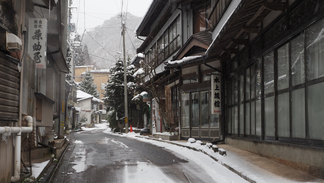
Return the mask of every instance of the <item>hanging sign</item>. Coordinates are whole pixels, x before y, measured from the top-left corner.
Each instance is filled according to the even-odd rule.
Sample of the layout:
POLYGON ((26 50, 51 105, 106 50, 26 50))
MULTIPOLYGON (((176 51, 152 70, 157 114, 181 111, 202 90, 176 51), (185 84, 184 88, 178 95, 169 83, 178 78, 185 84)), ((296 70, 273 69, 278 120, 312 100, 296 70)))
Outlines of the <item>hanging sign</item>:
POLYGON ((36 68, 46 69, 46 59, 47 39, 47 20, 43 18, 30 18, 29 21, 29 28, 28 33, 29 31, 29 37, 28 41, 29 43, 28 48, 28 52, 31 57, 35 62, 36 64, 36 68))
POLYGON ((67 74, 66 75, 66 80, 70 81, 68 82, 73 82, 74 72, 73 54, 72 50, 70 48, 67 50, 66 61, 67 65, 69 69, 69 73, 67 74))
POLYGON ((221 112, 221 75, 211 75, 211 108, 211 114, 220 114, 221 112))

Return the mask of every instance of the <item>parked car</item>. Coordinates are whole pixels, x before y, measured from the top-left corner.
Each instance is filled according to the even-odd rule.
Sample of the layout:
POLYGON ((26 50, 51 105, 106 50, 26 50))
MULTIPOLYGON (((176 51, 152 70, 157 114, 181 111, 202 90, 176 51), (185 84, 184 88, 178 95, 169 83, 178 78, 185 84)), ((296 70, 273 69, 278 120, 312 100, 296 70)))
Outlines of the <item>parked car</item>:
POLYGON ((150 128, 148 127, 146 127, 140 130, 140 135, 146 134, 150 134, 150 128))

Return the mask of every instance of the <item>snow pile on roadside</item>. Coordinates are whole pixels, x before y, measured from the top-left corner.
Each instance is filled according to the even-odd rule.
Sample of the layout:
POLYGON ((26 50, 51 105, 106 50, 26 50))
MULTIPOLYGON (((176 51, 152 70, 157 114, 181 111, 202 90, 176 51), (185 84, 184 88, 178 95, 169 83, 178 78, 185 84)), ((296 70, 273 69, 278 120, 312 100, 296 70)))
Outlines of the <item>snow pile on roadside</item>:
POLYGON ((80 128, 84 131, 89 131, 101 129, 107 129, 109 124, 107 123, 102 123, 98 124, 95 124, 95 127, 91 128, 83 127, 80 128))
POLYGON ((199 140, 196 141, 194 138, 189 138, 187 142, 183 141, 173 141, 161 140, 159 141, 151 139, 147 136, 141 136, 133 132, 128 134, 122 133, 113 133, 110 129, 106 129, 104 133, 132 138, 159 146, 168 149, 185 157, 193 161, 197 164, 209 174, 217 182, 242 182, 242 178, 240 176, 224 167, 230 167, 238 172, 242 175, 250 179, 259 183, 277 182, 286 183, 290 183, 294 182, 294 181, 283 178, 262 169, 256 166, 251 163, 244 160, 234 154, 218 147, 210 143, 204 143, 199 140), (199 151, 194 151, 189 149, 190 148, 196 149, 199 151), (224 155, 220 155, 219 150, 221 150, 224 155), (176 144, 181 146, 174 145, 176 144), (208 156, 204 155, 207 154, 208 156))
POLYGON ((32 176, 36 178, 37 178, 49 162, 51 160, 46 160, 48 161, 45 161, 41 163, 33 163, 32 166, 32 176))

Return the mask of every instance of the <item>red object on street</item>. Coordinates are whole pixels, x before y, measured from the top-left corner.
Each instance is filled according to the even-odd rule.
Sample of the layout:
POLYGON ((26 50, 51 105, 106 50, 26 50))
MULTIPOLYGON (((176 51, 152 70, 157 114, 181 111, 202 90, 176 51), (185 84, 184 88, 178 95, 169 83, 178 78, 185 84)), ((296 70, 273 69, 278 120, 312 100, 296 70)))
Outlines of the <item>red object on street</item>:
POLYGON ((132 129, 132 125, 130 125, 130 132, 134 131, 132 129))

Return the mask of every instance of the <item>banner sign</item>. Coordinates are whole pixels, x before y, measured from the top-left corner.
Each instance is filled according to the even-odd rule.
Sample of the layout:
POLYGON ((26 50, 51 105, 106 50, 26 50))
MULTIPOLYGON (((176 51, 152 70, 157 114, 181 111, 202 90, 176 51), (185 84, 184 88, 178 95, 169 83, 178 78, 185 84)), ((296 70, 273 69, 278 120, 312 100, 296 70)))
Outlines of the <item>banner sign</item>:
POLYGON ((47 37, 47 20, 44 18, 30 18, 29 21, 29 28, 28 33, 29 31, 29 37, 28 41, 29 43, 28 48, 28 52, 31 57, 35 62, 36 64, 36 68, 46 69, 46 61, 47 37))
POLYGON ((211 75, 211 108, 211 114, 220 114, 221 112, 221 75, 211 75))

